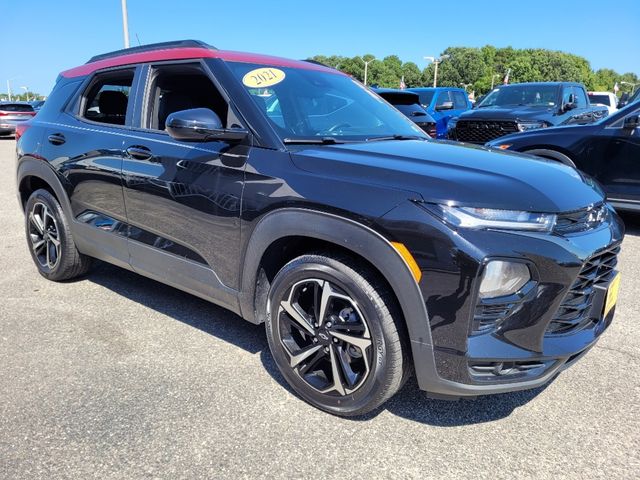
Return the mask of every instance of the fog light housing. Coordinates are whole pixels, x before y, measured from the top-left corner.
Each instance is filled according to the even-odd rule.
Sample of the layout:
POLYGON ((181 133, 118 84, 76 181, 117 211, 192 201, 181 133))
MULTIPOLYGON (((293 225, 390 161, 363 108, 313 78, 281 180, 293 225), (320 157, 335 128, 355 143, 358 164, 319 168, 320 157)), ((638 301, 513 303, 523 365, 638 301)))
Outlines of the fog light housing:
POLYGON ((527 265, 523 263, 499 260, 493 260, 486 264, 483 274, 479 290, 479 297, 483 299, 501 297, 517 293, 531 278, 531 274, 527 265))

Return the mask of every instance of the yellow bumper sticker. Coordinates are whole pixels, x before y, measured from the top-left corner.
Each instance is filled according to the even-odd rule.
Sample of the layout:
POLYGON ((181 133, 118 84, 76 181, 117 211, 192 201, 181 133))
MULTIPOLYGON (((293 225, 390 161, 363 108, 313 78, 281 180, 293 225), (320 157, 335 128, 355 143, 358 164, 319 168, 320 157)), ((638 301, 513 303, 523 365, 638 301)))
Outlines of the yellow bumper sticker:
POLYGON ((619 273, 611 283, 608 288, 605 304, 604 311, 604 317, 606 317, 611 310, 615 305, 617 301, 619 291, 621 275, 619 273))
POLYGON ((264 88, 272 86, 282 82, 285 78, 285 72, 276 68, 263 67, 261 68, 255 69, 245 74, 242 80, 244 85, 250 88, 264 88))

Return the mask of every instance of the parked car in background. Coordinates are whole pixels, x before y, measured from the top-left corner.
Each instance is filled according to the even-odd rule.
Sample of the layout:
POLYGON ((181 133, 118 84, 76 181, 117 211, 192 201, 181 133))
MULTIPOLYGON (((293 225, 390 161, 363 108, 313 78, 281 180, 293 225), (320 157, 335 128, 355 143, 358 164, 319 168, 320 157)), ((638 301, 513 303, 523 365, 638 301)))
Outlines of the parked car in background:
POLYGON ((465 90, 461 88, 451 87, 422 87, 420 88, 411 88, 406 90, 418 94, 422 106, 434 119, 436 123, 437 138, 446 138, 448 121, 473 107, 465 90))
POLYGON ((618 104, 618 108, 622 108, 629 104, 636 102, 640 99, 640 88, 639 88, 631 95, 630 96, 627 92, 623 93, 618 104))
POLYGON ((604 190, 610 203, 619 209, 640 211, 640 103, 636 102, 591 125, 558 127, 541 130, 537 130, 505 136, 486 145, 505 150, 524 152, 555 160, 574 166, 597 180, 604 190))
POLYGON ((436 138, 437 135, 435 119, 421 106, 419 97, 417 93, 411 92, 406 90, 388 89, 375 88, 371 89, 396 108, 415 123, 432 138, 436 138))
POLYGON ((463 113, 455 120, 449 123, 448 138, 469 143, 482 144, 508 134, 559 125, 591 123, 602 118, 608 114, 608 108, 600 106, 591 106, 584 86, 578 83, 558 82, 539 82, 504 85, 499 86, 493 90, 472 110, 463 113))
POLYGON ((4 103, 0 103, 0 136, 14 135, 16 126, 32 118, 36 113, 32 106, 27 103, 19 102, 8 102, 4 103))
POLYGON ((614 93, 610 92, 592 92, 588 92, 588 97, 591 105, 604 106, 608 108, 610 114, 614 113, 618 108, 618 98, 614 93))

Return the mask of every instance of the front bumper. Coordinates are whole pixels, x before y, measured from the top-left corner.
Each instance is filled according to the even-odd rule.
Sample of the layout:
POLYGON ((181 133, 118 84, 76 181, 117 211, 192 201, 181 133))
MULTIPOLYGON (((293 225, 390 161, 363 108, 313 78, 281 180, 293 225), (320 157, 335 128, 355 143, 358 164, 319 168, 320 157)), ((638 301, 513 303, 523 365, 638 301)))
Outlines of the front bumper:
POLYGON ((452 230, 434 217, 428 219, 414 206, 404 205, 384 216, 385 229, 394 233, 414 256, 423 273, 420 288, 427 310, 431 338, 411 339, 419 387, 435 395, 459 397, 508 392, 541 386, 574 363, 593 346, 612 321, 615 308, 605 316, 601 315, 606 295, 607 284, 615 275, 615 271, 595 287, 588 312, 594 319, 567 333, 551 334, 549 328, 586 262, 599 253, 619 244, 624 236, 622 222, 611 208, 608 220, 597 228, 577 234, 564 236, 521 232, 452 230), (476 294, 483 265, 490 258, 520 260, 530 264, 536 285, 515 312, 497 328, 483 333, 472 332, 472 326, 478 302, 476 294), (412 215, 416 222, 406 222, 412 215))

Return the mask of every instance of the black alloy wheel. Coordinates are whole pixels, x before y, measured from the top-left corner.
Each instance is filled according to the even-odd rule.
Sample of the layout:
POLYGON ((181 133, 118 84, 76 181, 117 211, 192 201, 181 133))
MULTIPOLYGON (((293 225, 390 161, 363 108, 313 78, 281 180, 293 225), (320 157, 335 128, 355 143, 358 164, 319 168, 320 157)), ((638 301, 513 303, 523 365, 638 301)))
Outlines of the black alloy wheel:
POLYGON ((409 367, 402 320, 395 298, 377 273, 350 258, 327 253, 300 256, 285 265, 275 277, 270 289, 266 327, 270 348, 277 365, 287 381, 301 397, 316 407, 335 414, 347 416, 361 415, 377 407, 394 394, 406 380, 409 367))
POLYGON ((25 210, 25 227, 27 239, 31 255, 40 274, 49 280, 60 281, 71 279, 87 272, 91 265, 91 258, 82 254, 77 250, 69 225, 62 208, 54 195, 47 190, 39 189, 32 193, 26 203, 25 210))
POLYGON ((57 221, 51 213, 48 206, 41 202, 34 202, 28 214, 28 233, 34 257, 42 269, 54 270, 60 259, 60 252, 61 244, 57 221))
POLYGON ((279 303, 277 310, 278 334, 282 345, 290 360, 289 365, 297 375, 311 387, 321 393, 337 395, 346 395, 355 392, 369 373, 372 356, 371 348, 372 342, 367 322, 355 301, 332 282, 317 278, 310 278, 298 282, 289 288, 287 297, 279 303))

